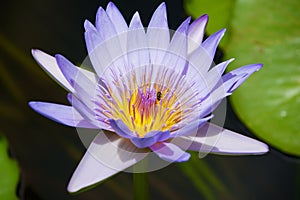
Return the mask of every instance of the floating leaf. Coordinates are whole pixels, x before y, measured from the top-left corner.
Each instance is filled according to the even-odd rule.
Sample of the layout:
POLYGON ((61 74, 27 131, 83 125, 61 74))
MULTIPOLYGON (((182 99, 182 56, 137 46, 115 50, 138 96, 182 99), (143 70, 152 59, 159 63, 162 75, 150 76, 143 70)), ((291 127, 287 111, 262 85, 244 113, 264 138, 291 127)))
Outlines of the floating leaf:
MULTIPOLYGON (((232 19, 232 28, 230 41, 226 52, 228 57, 236 57, 235 66, 258 62, 264 63, 264 68, 244 83, 233 95, 231 99, 234 108, 240 118, 253 132, 273 146, 287 153, 300 156, 300 117, 299 113, 300 107, 300 15, 299 9, 300 1, 296 0, 291 0, 287 1, 283 0, 274 1, 262 0, 253 0, 251 1, 236 1, 234 14, 235 18, 232 19)), ((233 70, 233 65, 230 65, 229 70, 233 70)))
POLYGON ((8 155, 7 152, 7 143, 6 139, 2 136, 0 134, 0 199, 11 200, 18 199, 16 195, 16 190, 19 177, 19 171, 18 166, 16 161, 11 159, 8 155))
POLYGON ((255 134, 283 152, 299 156, 300 154, 300 116, 298 113, 300 107, 300 11, 299 13, 300 1, 296 0, 280 0, 276 1, 260 0, 244 1, 240 0, 234 1, 209 1, 186 0, 186 10, 195 18, 204 13, 211 14, 207 33, 211 34, 210 29, 214 31, 224 26, 228 29, 227 36, 227 42, 223 45, 225 53, 228 58, 235 57, 236 61, 228 69, 229 71, 240 66, 252 63, 263 63, 265 66, 260 72, 255 74, 240 87, 231 97, 231 101, 236 112, 240 118, 255 134))

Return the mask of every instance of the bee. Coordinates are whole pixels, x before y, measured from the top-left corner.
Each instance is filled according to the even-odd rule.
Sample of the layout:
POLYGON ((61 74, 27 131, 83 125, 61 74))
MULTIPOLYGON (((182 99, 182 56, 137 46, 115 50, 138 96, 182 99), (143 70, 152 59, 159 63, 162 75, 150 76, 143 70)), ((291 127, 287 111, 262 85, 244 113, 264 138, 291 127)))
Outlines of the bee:
POLYGON ((156 97, 159 102, 161 99, 162 93, 161 92, 157 92, 157 93, 156 97))

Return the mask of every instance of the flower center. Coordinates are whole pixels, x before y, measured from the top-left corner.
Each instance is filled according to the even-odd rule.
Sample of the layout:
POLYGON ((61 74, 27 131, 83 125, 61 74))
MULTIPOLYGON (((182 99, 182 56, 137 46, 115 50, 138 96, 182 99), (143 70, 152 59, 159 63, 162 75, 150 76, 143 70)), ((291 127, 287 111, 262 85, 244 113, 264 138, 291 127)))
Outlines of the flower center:
POLYGON ((128 103, 128 112, 133 122, 127 126, 134 130, 141 138, 148 132, 154 130, 160 130, 164 131, 169 129, 180 120, 181 116, 180 105, 173 107, 176 100, 176 96, 168 89, 155 85, 151 89, 148 85, 141 88, 136 89, 132 94, 130 99, 128 103))
POLYGON ((113 74, 113 81, 106 83, 107 89, 99 85, 98 102, 96 99, 96 110, 100 120, 103 119, 106 123, 105 119, 121 119, 129 129, 140 137, 144 137, 148 133, 152 131, 173 131, 178 129, 182 126, 187 123, 188 120, 193 118, 192 115, 198 108, 198 104, 195 96, 196 94, 190 89, 189 84, 185 81, 184 76, 181 76, 175 73, 170 69, 161 67, 156 72, 150 67, 145 67, 138 70, 134 70, 126 75, 117 76, 113 74))

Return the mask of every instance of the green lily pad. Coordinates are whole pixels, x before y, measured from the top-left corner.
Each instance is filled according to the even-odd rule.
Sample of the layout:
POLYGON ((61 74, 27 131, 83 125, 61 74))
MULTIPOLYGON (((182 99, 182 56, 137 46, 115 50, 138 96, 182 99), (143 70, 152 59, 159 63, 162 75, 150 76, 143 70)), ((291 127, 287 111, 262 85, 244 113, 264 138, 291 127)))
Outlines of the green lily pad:
POLYGON ((17 162, 9 157, 7 153, 7 143, 6 139, 2 136, 0 134, 0 199, 10 200, 14 200, 18 199, 16 195, 16 190, 19 178, 19 171, 18 167, 17 162))
MULTIPOLYGON (((232 28, 230 41, 226 51, 227 56, 232 57, 236 57, 236 67, 243 64, 260 62, 264 64, 262 70, 256 73, 239 88, 233 95, 231 100, 235 110, 240 118, 256 135, 275 147, 287 153, 300 156, 300 114, 299 116, 300 105, 300 13, 298 8, 300 8, 300 1, 296 0, 279 0, 275 1, 261 0, 254 0, 250 1, 236 1, 234 17, 232 20, 232 28)), ((233 64, 229 69, 233 70, 233 64)))
MULTIPOLYGON (((252 63, 263 63, 264 67, 258 72, 253 75, 238 89, 234 93, 230 99, 237 114, 250 130, 266 142, 286 153, 298 156, 300 156, 300 117, 299 113, 300 107, 300 11, 300 1, 296 0, 279 0, 275 1, 261 0, 254 0, 248 1, 236 0, 230 8, 219 13, 219 17, 211 17, 210 23, 215 25, 224 24, 224 19, 219 19, 222 17, 226 18, 229 31, 229 35, 228 42, 223 47, 227 58, 235 57, 236 61, 228 67, 228 71, 240 66, 252 63)), ((210 8, 206 6, 207 2, 202 1, 202 9, 210 9, 207 13, 213 12, 220 9, 216 7, 224 8, 224 5, 214 4, 215 8, 210 8)), ((190 14, 192 9, 195 18, 203 13, 197 10, 201 5, 201 1, 199 1, 199 6, 194 8, 191 5, 186 7, 190 14)), ((197 0, 187 1, 186 2, 194 2, 197 0)))

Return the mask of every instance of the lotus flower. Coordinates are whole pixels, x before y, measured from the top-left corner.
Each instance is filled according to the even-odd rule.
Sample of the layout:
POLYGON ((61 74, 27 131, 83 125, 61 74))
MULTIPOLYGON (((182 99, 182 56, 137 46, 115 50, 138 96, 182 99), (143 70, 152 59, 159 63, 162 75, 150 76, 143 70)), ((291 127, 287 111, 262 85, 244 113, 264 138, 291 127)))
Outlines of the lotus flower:
POLYGON ((77 67, 61 55, 51 56, 39 50, 31 50, 35 60, 57 81, 69 92, 68 97, 71 106, 41 102, 30 102, 30 106, 37 112, 57 122, 73 127, 101 130, 91 143, 72 177, 67 191, 74 192, 103 180, 139 162, 151 153, 168 162, 181 162, 189 160, 190 155, 186 150, 219 154, 235 155, 248 154, 262 154, 268 151, 267 145, 255 140, 222 128, 209 122, 213 117, 212 113, 224 98, 229 95, 254 72, 261 68, 263 64, 252 64, 241 67, 222 76, 227 66, 233 59, 221 63, 211 68, 217 46, 225 32, 224 28, 202 41, 208 17, 204 15, 190 23, 190 17, 185 20, 171 36, 168 26, 165 3, 161 4, 154 13, 146 30, 142 24, 138 12, 134 14, 128 26, 120 12, 114 4, 110 2, 105 11, 101 6, 97 12, 95 26, 86 20, 84 25, 85 29, 85 37, 89 58, 92 64, 92 69, 77 67))

